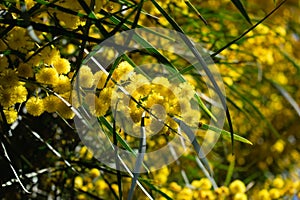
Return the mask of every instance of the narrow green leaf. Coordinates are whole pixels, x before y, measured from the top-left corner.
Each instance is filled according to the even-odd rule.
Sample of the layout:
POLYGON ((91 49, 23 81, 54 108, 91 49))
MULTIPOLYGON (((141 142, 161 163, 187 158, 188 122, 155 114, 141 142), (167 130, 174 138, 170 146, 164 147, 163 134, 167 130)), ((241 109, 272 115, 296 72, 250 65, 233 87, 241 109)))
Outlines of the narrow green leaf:
POLYGON ((206 26, 208 24, 206 20, 204 18, 195 7, 189 0, 184 0, 185 4, 191 9, 195 12, 200 19, 201 20, 203 21, 206 26))
POLYGON ((251 21, 243 5, 240 0, 231 0, 231 1, 236 7, 244 17, 247 21, 248 23, 252 25, 251 21))
POLYGON ((153 184, 149 181, 145 179, 139 179, 140 181, 144 183, 151 189, 157 192, 162 195, 162 196, 168 200, 173 200, 173 198, 172 198, 165 193, 163 192, 153 184))
POLYGON ((260 24, 266 20, 268 18, 277 10, 287 1, 285 0, 283 0, 280 4, 269 13, 266 16, 260 20, 258 22, 248 29, 243 33, 235 39, 228 43, 224 46, 212 54, 211 53, 211 57, 215 57, 230 46, 235 43, 241 39, 247 34, 254 29, 260 24))
MULTIPOLYGON (((125 140, 123 140, 123 139, 117 132, 116 135, 118 141, 126 150, 130 152, 134 155, 137 156, 136 152, 129 146, 125 140)), ((109 132, 111 136, 113 132, 113 127, 111 125, 107 120, 105 117, 101 116, 102 117, 98 117, 98 119, 99 123, 104 125, 105 127, 109 129, 109 132)))
MULTIPOLYGON (((231 133, 225 130, 217 128, 217 127, 212 126, 205 124, 201 124, 201 125, 200 129, 205 130, 209 130, 213 131, 217 133, 219 133, 227 139, 230 139, 231 137, 231 133)), ((233 135, 234 140, 242 142, 248 144, 253 145, 253 143, 245 138, 243 138, 243 137, 236 134, 233 135)))

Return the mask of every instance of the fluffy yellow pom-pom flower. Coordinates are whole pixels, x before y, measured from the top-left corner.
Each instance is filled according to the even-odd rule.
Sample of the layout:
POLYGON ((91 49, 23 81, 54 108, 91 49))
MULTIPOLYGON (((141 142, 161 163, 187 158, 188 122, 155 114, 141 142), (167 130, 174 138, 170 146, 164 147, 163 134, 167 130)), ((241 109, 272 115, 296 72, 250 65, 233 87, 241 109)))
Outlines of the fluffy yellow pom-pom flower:
POLYGON ((44 111, 44 109, 43 100, 37 97, 30 97, 26 103, 26 106, 25 106, 28 113, 34 116, 40 116, 44 111))
POLYGON ((58 80, 58 74, 55 68, 51 68, 45 67, 46 68, 42 68, 36 75, 36 78, 37 82, 44 84, 56 84, 56 83, 58 80))
POLYGON ((242 181, 238 180, 236 180, 232 182, 229 186, 230 191, 232 194, 243 193, 247 190, 246 189, 245 185, 242 181))
POLYGON ((67 74, 70 70, 70 64, 68 60, 64 58, 59 58, 55 60, 54 59, 53 65, 55 69, 56 69, 59 74, 67 74))
POLYGON ((17 112, 15 109, 8 109, 10 110, 5 110, 3 111, 4 113, 8 124, 11 124, 17 120, 18 113, 17 112))

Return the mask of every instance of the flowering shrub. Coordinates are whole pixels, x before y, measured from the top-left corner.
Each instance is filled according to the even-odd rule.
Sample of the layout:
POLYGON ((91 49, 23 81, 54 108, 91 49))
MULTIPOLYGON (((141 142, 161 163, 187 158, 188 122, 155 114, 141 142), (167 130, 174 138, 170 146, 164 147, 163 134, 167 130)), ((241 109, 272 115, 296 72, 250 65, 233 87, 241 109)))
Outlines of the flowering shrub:
MULTIPOLYGON (((231 199, 235 200, 252 199, 300 199, 299 164, 299 97, 299 23, 297 1, 276 2, 270 1, 245 2, 244 6, 238 1, 158 1, 60 0, 20 0, 0 2, 0 74, 1 170, 1 198, 24 199, 58 198, 67 199, 123 199, 131 196, 135 199, 231 199), (210 75, 196 72, 187 61, 176 54, 181 48, 168 52, 149 45, 146 40, 138 39, 138 43, 147 48, 124 53, 121 57, 116 52, 103 50, 101 62, 105 63, 115 59, 105 70, 97 70, 84 62, 90 51, 100 43, 117 34, 140 27, 156 27, 173 29, 184 33, 196 43, 201 43, 220 71, 226 90, 226 107, 230 112, 235 135, 230 134, 231 120, 220 130, 208 124, 214 117, 213 112, 215 103, 209 89, 219 94, 216 86, 205 83, 203 77, 210 75), (193 147, 186 150, 176 161, 159 169, 147 169, 145 173, 132 173, 107 166, 96 159, 100 153, 86 147, 77 133, 75 122, 78 117, 88 124, 93 117, 106 134, 104 139, 111 141, 115 149, 125 149, 135 156, 142 146, 135 136, 145 133, 147 151, 164 148, 177 134, 193 147), (203 141, 207 130, 218 132, 222 137, 208 154, 201 157, 195 141, 203 141), (151 65, 143 66, 160 62, 166 65, 164 69, 151 65), (232 150, 228 135, 234 137, 234 149, 232 150), (120 124, 120 119, 130 118, 126 125, 120 124), (195 133, 192 138, 189 134, 190 129, 195 133)), ((168 46, 164 39, 173 39, 166 34, 156 33, 157 38, 148 38, 152 43, 168 46)), ((93 132, 86 129, 84 136, 93 132)), ((91 142, 100 142, 89 138, 91 142)), ((142 38, 151 37, 146 34, 142 38)))

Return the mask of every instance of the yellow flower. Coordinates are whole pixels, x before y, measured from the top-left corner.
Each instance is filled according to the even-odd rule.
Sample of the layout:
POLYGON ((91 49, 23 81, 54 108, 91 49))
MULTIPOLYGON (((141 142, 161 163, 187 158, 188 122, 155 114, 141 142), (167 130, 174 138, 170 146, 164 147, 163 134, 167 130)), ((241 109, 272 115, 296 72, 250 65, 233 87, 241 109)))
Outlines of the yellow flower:
POLYGON ((105 83, 106 85, 106 87, 110 87, 114 85, 115 84, 111 81, 113 80, 107 80, 107 76, 108 77, 103 71, 99 71, 95 73, 94 76, 94 81, 93 85, 96 86, 97 89, 101 89, 104 88, 105 83))
POLYGON ((193 198, 193 191, 189 188, 183 188, 177 195, 176 199, 179 200, 192 200, 193 198))
POLYGON ((278 199, 281 195, 281 194, 280 190, 276 188, 273 188, 269 190, 269 194, 272 200, 273 199, 278 199))
POLYGON ((26 103, 26 106, 25 106, 28 113, 34 116, 40 116, 44 111, 44 107, 43 102, 40 98, 36 97, 30 97, 26 103))
POLYGON ((92 93, 88 93, 85 98, 85 101, 89 107, 90 112, 95 116, 101 116, 105 115, 110 106, 110 102, 107 102, 103 101, 94 94, 92 93))
POLYGON ((233 196, 233 200, 247 200, 248 199, 246 194, 242 193, 237 193, 233 196))
POLYGON ((175 88, 174 92, 178 98, 182 98, 186 100, 191 100, 194 96, 195 93, 194 88, 192 85, 187 82, 182 82, 184 83, 180 83, 178 87, 175 88))
POLYGON ((28 92, 27 93, 27 89, 22 85, 21 85, 14 87, 12 90, 12 92, 16 94, 16 103, 22 103, 22 102, 26 101, 28 92))
POLYGON ((36 75, 36 78, 37 82, 44 84, 56 84, 56 83, 58 80, 58 74, 55 68, 51 68, 46 67, 42 68, 36 75))
POLYGON ((73 119, 75 115, 74 113, 64 102, 60 101, 60 102, 57 106, 57 110, 58 112, 61 116, 62 117, 65 119, 73 119))
POLYGON ((74 180, 74 184, 76 188, 81 188, 83 185, 83 181, 82 177, 78 176, 76 176, 74 180))
POLYGON ((272 147, 271 145, 271 149, 273 152, 282 153, 285 147, 285 142, 281 139, 277 140, 276 142, 272 147))
POLYGON ((65 93, 70 91, 71 89, 71 84, 70 80, 71 81, 67 76, 61 75, 60 75, 58 80, 54 85, 54 91, 60 93, 65 93))
POLYGON ((0 84, 0 104, 4 107, 8 107, 12 106, 17 102, 16 99, 16 94, 12 92, 10 88, 8 88, 4 89, 0 84))
POLYGON ((60 58, 60 54, 58 50, 56 48, 52 48, 49 46, 45 47, 41 52, 40 55, 34 57, 35 61, 37 59, 39 60, 34 62, 35 64, 37 63, 41 63, 39 62, 43 61, 43 63, 47 65, 51 65, 53 61, 60 58))
POLYGON ((236 180, 232 182, 229 186, 230 191, 232 194, 243 193, 247 190, 246 189, 245 185, 242 181, 238 180, 236 180))
POLYGON ((3 88, 0 84, 0 103, 2 106, 7 108, 8 107, 12 106, 17 103, 21 103, 25 101, 27 96, 27 91, 25 87, 21 85, 10 88, 3 88))
POLYGON ((227 187, 223 186, 222 186, 218 188, 217 188, 215 192, 216 192, 217 195, 221 197, 225 197, 229 195, 229 189, 227 187))
POLYGON ((3 110, 4 114, 5 114, 6 120, 8 124, 11 124, 17 120, 18 114, 16 110, 14 109, 10 109, 8 110, 3 110))
POLYGON ((278 177, 274 179, 272 184, 273 186, 274 187, 279 189, 283 187, 285 183, 284 184, 284 180, 280 177, 278 177))
POLYGON ((18 72, 19 76, 21 76, 26 78, 30 77, 33 77, 33 70, 31 65, 27 63, 21 63, 18 68, 18 72))
POLYGON ((94 168, 89 171, 89 175, 93 178, 95 178, 99 176, 100 176, 100 171, 96 168, 94 168))
POLYGON ((178 183, 174 182, 172 182, 169 184, 169 188, 173 191, 178 192, 182 190, 182 188, 179 184, 178 186, 178 183))
POLYGON ((9 66, 8 60, 6 56, 0 55, 0 72, 1 72, 9 66))
POLYGON ((209 179, 205 178, 203 178, 199 180, 195 180, 190 184, 193 186, 198 189, 208 190, 211 189, 212 185, 209 179))
POLYGON ((91 88, 93 86, 94 80, 94 76, 91 70, 88 66, 84 65, 80 68, 78 75, 79 77, 79 85, 84 88, 91 88))
POLYGON ((207 190, 203 189, 205 190, 200 190, 200 199, 210 200, 214 200, 215 199, 215 195, 214 194, 211 190, 207 190))
POLYGON ((110 104, 111 100, 112 93, 112 89, 111 88, 107 88, 108 87, 104 88, 100 93, 99 96, 99 100, 103 103, 105 103, 110 104))
POLYGON ((130 72, 131 72, 135 69, 126 61, 122 61, 124 62, 119 63, 118 67, 115 69, 112 75, 113 80, 117 81, 126 80, 129 78, 130 72))
POLYGON ((7 39, 8 39, 8 43, 11 48, 22 52, 26 52, 27 50, 32 48, 34 44, 31 39, 27 34, 27 33, 26 29, 17 27, 14 28, 14 29, 9 32, 7 39))
POLYGON ((258 197, 259 199, 262 200, 271 200, 268 190, 264 189, 263 188, 260 192, 259 190, 258 197))
MULTIPOLYGON (((175 197, 174 196, 174 193, 166 188, 164 187, 160 189, 160 190, 171 198, 175 197)), ((159 200, 164 200, 167 198, 160 196, 162 197, 156 198, 159 200)))
POLYGON ((200 112, 192 109, 189 109, 191 110, 182 113, 182 116, 181 116, 184 121, 189 125, 193 126, 197 126, 199 124, 200 118, 200 112))
POLYGON ((64 58, 57 58, 59 59, 55 59, 53 63, 52 63, 54 67, 60 75, 61 74, 67 74, 70 70, 71 66, 70 68, 70 64, 68 60, 64 58))
POLYGON ((79 150, 79 156, 82 158, 84 158, 88 160, 92 159, 93 155, 93 152, 85 146, 81 146, 83 147, 79 150))
POLYGON ((43 102, 45 111, 50 112, 48 113, 52 113, 56 111, 57 110, 57 106, 60 102, 61 100, 57 97, 53 95, 50 95, 48 96, 44 98, 43 97, 43 102))
POLYGON ((7 69, 2 72, 1 71, 0 78, 0 84, 5 88, 13 87, 17 85, 18 85, 19 82, 18 75, 17 71, 12 69, 7 69))
POLYGON ((170 172, 168 167, 164 167, 159 170, 158 171, 155 177, 156 177, 155 180, 160 184, 165 184, 167 182, 168 178, 170 172))
POLYGON ((108 189, 109 189, 109 188, 106 182, 102 179, 98 179, 95 183, 95 189, 99 191, 101 193, 99 194, 104 194, 105 190, 108 189))

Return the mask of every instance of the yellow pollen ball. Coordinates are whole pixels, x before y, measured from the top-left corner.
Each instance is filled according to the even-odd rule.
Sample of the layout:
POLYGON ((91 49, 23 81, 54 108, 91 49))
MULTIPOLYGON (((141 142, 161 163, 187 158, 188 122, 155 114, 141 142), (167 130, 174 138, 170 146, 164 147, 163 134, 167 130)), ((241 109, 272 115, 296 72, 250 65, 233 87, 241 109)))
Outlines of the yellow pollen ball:
POLYGON ((70 70, 71 66, 70 68, 70 63, 67 59, 63 58, 59 58, 55 60, 54 59, 53 65, 55 69, 56 69, 59 74, 67 74, 70 70))
POLYGON ((36 78, 37 82, 44 84, 56 84, 56 83, 58 80, 58 74, 56 70, 57 69, 52 68, 44 67, 46 68, 42 68, 36 75, 36 78))
POLYGON ((43 102, 40 98, 36 97, 30 97, 26 103, 26 108, 28 113, 34 116, 40 116, 44 111, 44 107, 43 102))
POLYGON ((229 186, 230 191, 232 194, 243 193, 247 190, 246 189, 245 185, 242 181, 238 180, 236 180, 232 182, 229 186))

